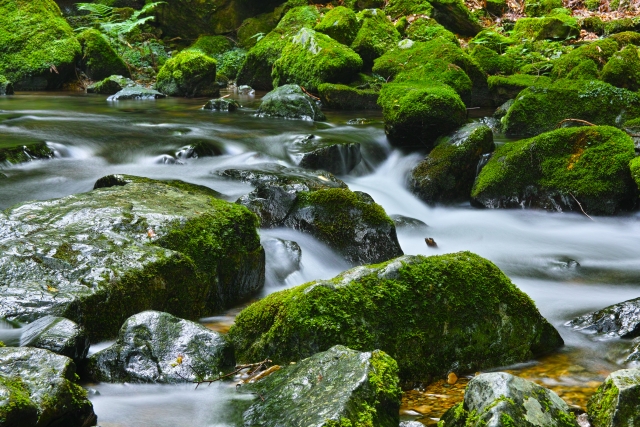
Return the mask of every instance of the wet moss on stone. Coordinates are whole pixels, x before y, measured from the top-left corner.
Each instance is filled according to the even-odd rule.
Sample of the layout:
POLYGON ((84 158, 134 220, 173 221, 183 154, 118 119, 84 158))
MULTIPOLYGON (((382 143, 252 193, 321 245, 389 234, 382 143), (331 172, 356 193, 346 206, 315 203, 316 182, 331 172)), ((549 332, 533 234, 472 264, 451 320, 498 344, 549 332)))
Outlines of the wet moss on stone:
POLYGON ((277 24, 277 21, 273 12, 272 12, 245 19, 241 25, 237 30, 237 36, 239 45, 246 49, 249 49, 256 45, 259 40, 261 35, 263 36, 267 34, 275 28, 277 24))
POLYGON ((513 32, 513 38, 517 40, 542 40, 546 39, 557 40, 564 40, 579 35, 580 29, 575 18, 563 13, 559 13, 548 16, 537 18, 521 18, 517 20, 513 32))
POLYGON ((428 0, 389 0, 386 4, 384 11, 394 19, 405 16, 414 14, 431 16, 433 13, 433 7, 428 0))
POLYGON ((640 46, 640 33, 633 31, 627 31, 611 35, 609 38, 616 41, 620 47, 624 47, 630 44, 640 46))
POLYGON ((619 47, 617 42, 611 38, 598 40, 583 46, 581 46, 563 55, 554 62, 552 73, 553 77, 558 78, 567 77, 572 70, 585 62, 593 62, 600 70, 605 63, 618 51, 619 47))
POLYGON ((612 56, 603 68, 600 76, 602 80, 614 86, 627 89, 636 92, 640 87, 640 58, 638 54, 638 48, 633 45, 628 45, 619 52, 612 56))
POLYGON ((203 54, 213 58, 226 52, 232 49, 234 45, 226 36, 214 36, 202 35, 187 49, 200 51, 203 54))
POLYGON ((295 361, 338 344, 361 350, 380 348, 397 361, 402 381, 427 381, 446 375, 450 370, 465 372, 527 360, 533 356, 556 348, 563 343, 556 330, 541 317, 532 301, 514 286, 504 274, 492 263, 468 252, 439 256, 406 256, 377 265, 360 267, 345 272, 331 280, 313 282, 272 294, 241 312, 229 334, 236 350, 238 361, 259 360, 267 355, 277 363, 295 361))
POLYGON ((53 158, 54 153, 45 142, 37 142, 25 143, 22 141, 6 141, 0 144, 0 164, 18 164, 40 159, 48 159, 53 158))
POLYGON ((351 46, 352 49, 362 58, 365 68, 369 68, 373 65, 373 61, 381 56, 388 50, 394 47, 401 37, 399 33, 383 11, 379 9, 368 9, 358 13, 358 19, 361 23, 360 28, 351 46))
POLYGON ((459 42, 455 34, 448 30, 443 26, 439 24, 434 20, 430 18, 417 18, 405 29, 405 37, 414 41, 428 41, 439 37, 452 43, 459 46, 459 42))
POLYGON ((637 410, 638 402, 638 388, 640 385, 640 371, 637 369, 622 369, 611 373, 590 399, 587 404, 587 408, 591 424, 595 427, 610 427, 628 425, 636 425, 640 420, 640 415, 637 410))
POLYGON ((640 157, 639 157, 632 159, 629 165, 631 172, 632 177, 637 186, 639 191, 640 191, 640 157))
POLYGON ((482 46, 486 47, 500 54, 505 53, 508 47, 515 43, 512 39, 503 35, 498 32, 488 29, 484 29, 469 41, 469 47, 482 46))
POLYGON ((381 108, 377 103, 379 91, 374 89, 359 89, 344 85, 324 83, 318 86, 318 92, 324 106, 335 109, 346 110, 366 110, 370 109, 377 110, 381 108))
POLYGON ((514 60, 508 56, 498 54, 493 50, 482 45, 477 45, 471 52, 471 58, 473 58, 479 66, 482 71, 489 75, 494 75, 498 74, 507 75, 511 74, 516 70, 517 66, 514 60))
POLYGON ((157 76, 156 89, 164 94, 174 96, 197 97, 216 97, 219 93, 219 88, 216 82, 216 72, 217 62, 212 58, 197 50, 185 50, 174 57, 168 60, 160 70, 157 76))
POLYGON ((94 80, 101 80, 113 75, 121 75, 127 77, 131 76, 129 71, 123 60, 119 57, 106 38, 97 30, 90 29, 84 31, 77 36, 82 48, 82 63, 88 77, 94 80))
POLYGON ((562 0, 525 0, 525 6, 524 11, 528 17, 540 17, 548 14, 554 9, 563 7, 562 0))
POLYGON ((343 6, 339 6, 327 12, 320 23, 315 28, 316 31, 326 34, 335 40, 349 47, 354 40, 360 28, 360 24, 354 11, 343 6))
POLYGON ((604 214, 609 215, 634 206, 637 198, 637 189, 631 178, 629 163, 635 156, 633 140, 623 132, 610 126, 586 127, 558 129, 532 138, 506 144, 497 149, 476 180, 471 195, 482 206, 493 208, 513 208, 534 207, 552 210, 571 210, 578 211, 582 209, 589 214, 604 214), (580 202, 581 207, 577 205, 576 199, 580 202))

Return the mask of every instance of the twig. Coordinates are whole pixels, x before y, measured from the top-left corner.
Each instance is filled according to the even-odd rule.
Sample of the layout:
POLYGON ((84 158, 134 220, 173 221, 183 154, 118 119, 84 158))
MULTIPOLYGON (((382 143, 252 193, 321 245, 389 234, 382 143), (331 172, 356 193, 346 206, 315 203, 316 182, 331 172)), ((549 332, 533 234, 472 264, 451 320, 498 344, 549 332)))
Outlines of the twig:
POLYGON ((589 218, 591 220, 595 222, 595 220, 586 213, 583 208, 581 204, 577 199, 572 193, 569 193, 576 202, 580 208, 583 214, 589 218))
POLYGON ((255 363, 247 364, 236 365, 235 368, 238 369, 250 368, 265 364, 266 363, 271 363, 272 361, 268 359, 266 359, 263 361, 255 363))
POLYGON ((591 126, 596 126, 596 125, 590 122, 584 120, 578 119, 568 118, 560 121, 556 126, 556 128, 559 128, 562 124, 566 122, 573 121, 585 124, 591 126))
POLYGON ((320 100, 321 99, 317 97, 308 92, 304 87, 300 86, 303 92, 312 98, 318 100, 320 100))

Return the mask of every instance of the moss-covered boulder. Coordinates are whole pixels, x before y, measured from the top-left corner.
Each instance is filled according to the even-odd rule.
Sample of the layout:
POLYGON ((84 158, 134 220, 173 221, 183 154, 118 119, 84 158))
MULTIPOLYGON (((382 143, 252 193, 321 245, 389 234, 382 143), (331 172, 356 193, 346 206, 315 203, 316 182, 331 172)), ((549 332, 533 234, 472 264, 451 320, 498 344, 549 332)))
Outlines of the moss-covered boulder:
POLYGON ((187 50, 196 50, 210 57, 215 57, 233 49, 234 45, 230 39, 224 36, 201 35, 187 50))
POLYGON ((385 13, 395 19, 401 17, 414 14, 431 16, 433 13, 433 7, 429 1, 425 0, 388 0, 384 9, 385 13))
POLYGON ((477 374, 468 384, 465 390, 464 401, 455 405, 444 414, 438 427, 479 427, 489 425, 497 427, 527 427, 534 426, 557 427, 578 427, 576 420, 569 407, 556 393, 535 383, 504 372, 477 374))
POLYGON ((112 75, 102 80, 87 87, 87 93, 93 93, 109 95, 115 94, 122 90, 126 88, 130 88, 136 86, 136 83, 132 80, 126 77, 119 75, 112 75))
POLYGON ((0 4, 2 11, 0 15, 0 73, 13 82, 16 90, 30 90, 57 89, 74 75, 75 63, 81 52, 80 44, 76 39, 70 26, 62 16, 59 8, 53 0, 34 0, 30 1, 4 0, 0 4))
POLYGON ((478 169, 478 164, 483 155, 490 153, 494 150, 493 133, 489 127, 480 123, 470 123, 457 130, 449 136, 441 138, 435 143, 435 147, 424 160, 419 163, 411 172, 410 179, 410 185, 412 192, 427 203, 450 203, 468 200, 478 169))
POLYGON ((630 163, 630 168, 632 176, 639 190, 640 190, 640 158, 634 158, 630 163))
POLYGON ((412 84, 391 83, 383 86, 378 102, 382 106, 385 125, 385 131, 389 139, 393 144, 401 146, 425 149, 430 149, 437 138, 450 132, 464 124, 467 119, 466 107, 456 92, 448 86, 442 85, 412 84))
POLYGON ((263 227, 288 227, 310 234, 333 249, 352 264, 360 264, 385 261, 402 254, 393 222, 386 214, 383 208, 379 205, 366 193, 350 191, 343 182, 337 179, 331 173, 273 166, 259 170, 227 170, 219 173, 223 176, 248 182, 257 187, 252 192, 238 199, 237 203, 244 205, 259 216, 263 227))
POLYGON ((8 80, 5 76, 1 75, 0 76, 0 96, 8 95, 12 95, 14 93, 13 84, 13 83, 8 80))
POLYGON ((379 9, 368 9, 358 13, 358 19, 360 22, 360 28, 350 47, 362 58, 365 68, 369 68, 373 65, 373 61, 395 46, 401 37, 399 33, 383 11, 379 9))
POLYGON ((505 55, 501 55, 489 48, 478 44, 471 52, 471 56, 476 62, 484 73, 491 75, 501 74, 502 75, 511 75, 517 68, 517 63, 510 57, 505 55))
POLYGON ((326 34, 335 40, 345 45, 349 46, 354 40, 360 28, 360 24, 354 11, 343 6, 339 6, 327 12, 320 23, 315 28, 316 31, 326 34))
POLYGON ((197 318, 237 303, 249 297, 262 286, 264 278, 264 255, 256 230, 258 224, 256 216, 243 207, 217 199, 215 191, 178 181, 164 182, 129 176, 112 175, 99 180, 94 191, 47 201, 23 203, 0 213, 1 232, 0 262, 0 317, 22 321, 30 321, 49 314, 66 317, 85 327, 92 341, 114 337, 126 318, 146 309, 164 310, 185 318, 197 318))
POLYGON ((20 139, 15 139, 7 138, 0 142, 0 165, 18 164, 40 159, 49 159, 54 157, 54 152, 45 142, 41 141, 36 142, 32 141, 27 142, 20 139))
POLYGON ((265 90, 273 89, 272 71, 274 62, 280 58, 283 50, 290 42, 292 37, 302 28, 314 28, 321 16, 315 7, 310 6, 294 7, 286 13, 275 29, 262 38, 248 51, 245 59, 237 75, 237 85, 248 85, 256 89, 265 90))
POLYGON ((565 119, 581 119, 597 125, 604 125, 621 126, 628 119, 640 116, 640 96, 636 93, 623 89, 615 87, 600 81, 572 80, 564 79, 545 87, 536 86, 530 87, 520 92, 514 103, 503 120, 506 133, 512 135, 534 135, 554 129, 565 119))
POLYGON ((638 48, 633 45, 628 45, 619 52, 612 56, 603 68, 600 76, 602 80, 614 86, 627 89, 636 92, 640 87, 640 58, 638 54, 638 48))
POLYGON ((508 47, 514 43, 512 39, 498 32, 488 29, 484 29, 469 41, 469 47, 482 46, 486 47, 500 54, 505 53, 508 47))
POLYGON ((558 129, 529 139, 505 144, 498 148, 480 173, 473 187, 472 196, 479 205, 490 208, 540 208, 552 211, 583 211, 589 214, 613 214, 621 210, 633 208, 637 198, 637 189, 631 178, 629 163, 635 156, 634 145, 630 137, 616 128, 605 126, 558 129))
POLYGON ((252 48, 258 41, 261 36, 263 36, 273 30, 278 24, 273 12, 266 13, 253 17, 248 18, 243 21, 236 33, 239 45, 246 49, 252 48))
POLYGON ((528 17, 541 17, 550 13, 555 9, 564 7, 562 0, 525 0, 524 5, 524 11, 528 17))
POLYGON ((19 342, 14 344, 17 346, 41 348, 72 359, 76 365, 84 361, 87 355, 90 343, 88 337, 84 328, 72 321, 63 317, 45 316, 21 328, 19 342))
POLYGON ((325 83, 318 86, 318 93, 323 105, 329 108, 344 110, 377 110, 381 108, 377 103, 379 95, 379 91, 374 89, 362 89, 340 84, 335 84, 325 83))
POLYGON ((325 120, 325 117, 316 101, 302 90, 298 85, 291 84, 278 87, 263 97, 260 107, 258 108, 257 115, 263 117, 278 117, 290 119, 315 120, 325 120))
POLYGON ((219 87, 216 82, 216 72, 217 62, 212 58, 196 50, 187 50, 180 53, 175 57, 168 60, 160 70, 157 76, 156 89, 167 95, 174 96, 197 97, 211 97, 219 95, 219 87))
POLYGON ((347 271, 330 280, 312 282, 272 294, 243 310, 229 333, 239 361, 262 360, 267 355, 277 363, 295 361, 338 344, 363 351, 379 347, 398 362, 401 379, 405 381, 427 381, 444 376, 449 372, 461 373, 528 360, 535 355, 551 351, 563 344, 560 335, 538 312, 533 302, 523 293, 492 263, 472 253, 461 252, 442 256, 405 256, 379 265, 363 266, 347 271))
POLYGON ((640 46, 640 33, 633 31, 627 31, 611 35, 609 38, 617 42, 620 47, 624 47, 630 44, 637 46, 640 46))
POLYGON ((282 420, 286 418, 288 425, 325 427, 346 426, 362 426, 397 427, 399 423, 399 414, 401 390, 398 385, 397 364, 393 359, 380 350, 363 353, 341 346, 335 346, 324 352, 318 353, 293 365, 282 368, 255 383, 241 386, 240 391, 261 396, 243 415, 244 425, 259 425, 265 427, 274 427, 282 425, 282 420))
POLYGON ((274 88, 286 84, 298 84, 304 87, 309 91, 316 92, 319 85, 323 83, 348 83, 355 77, 362 67, 363 61, 354 51, 326 35, 307 28, 303 28, 292 37, 290 43, 282 50, 280 58, 274 62, 272 73, 274 88))
POLYGON ((587 407, 589 420, 594 427, 618 427, 634 425, 640 423, 640 414, 637 409, 640 404, 638 397, 640 389, 640 369, 623 369, 611 373, 588 402, 587 407))
POLYGON ((454 33, 466 36, 474 36, 483 29, 478 20, 468 9, 462 0, 430 0, 434 10, 433 18, 454 33))
POLYGON ((202 108, 206 110, 219 111, 231 112, 236 110, 241 107, 237 100, 226 98, 217 98, 208 101, 202 108))
POLYGON ((99 31, 92 29, 84 31, 77 36, 82 48, 82 53, 81 66, 84 70, 87 76, 93 80, 102 80, 112 75, 121 75, 126 77, 130 77, 130 72, 122 59, 116 53, 106 38, 99 31))
POLYGON ((579 47, 561 56, 554 61, 551 76, 555 78, 562 78, 567 77, 573 72, 573 76, 584 74, 573 71, 577 68, 588 69, 589 65, 600 71, 607 62, 619 49, 618 43, 612 39, 602 39, 579 47))
POLYGON ((425 17, 420 17, 412 21, 405 31, 405 37, 413 41, 428 41, 439 37, 459 46, 459 42, 455 34, 448 30, 443 26, 439 24, 433 19, 425 17))
POLYGON ((580 32, 580 29, 575 18, 565 14, 560 13, 538 18, 521 18, 517 20, 514 28, 512 37, 517 40, 525 39, 526 40, 543 40, 547 39, 554 40, 564 40, 568 38, 578 36, 580 32))
POLYGON ((515 99, 524 89, 531 87, 545 88, 552 84, 552 79, 546 76, 536 76, 524 74, 516 74, 509 76, 489 76, 487 82, 490 94, 496 105, 500 105, 509 100, 515 99))
POLYGON ((5 426, 36 427, 54 425, 76 427, 95 426, 97 419, 85 390, 77 384, 76 367, 72 360, 46 350, 26 347, 19 348, 3 347, 0 351, 0 423, 5 426))
POLYGON ((114 344, 92 355, 87 362, 88 375, 96 381, 116 382, 163 383, 188 382, 217 377, 222 369, 233 365, 232 351, 222 335, 197 323, 179 318, 167 313, 155 311, 145 311, 128 318, 123 325, 114 344))
POLYGON ((360 150, 360 143, 334 138, 323 138, 312 135, 305 135, 294 139, 291 143, 287 144, 287 152, 297 165, 306 169, 313 170, 324 170, 332 174, 341 175, 347 174, 359 164, 362 158, 360 150))
POLYGON ((129 100, 152 100, 166 98, 166 95, 156 90, 147 88, 139 85, 131 86, 127 86, 107 98, 107 101, 111 102, 129 100))

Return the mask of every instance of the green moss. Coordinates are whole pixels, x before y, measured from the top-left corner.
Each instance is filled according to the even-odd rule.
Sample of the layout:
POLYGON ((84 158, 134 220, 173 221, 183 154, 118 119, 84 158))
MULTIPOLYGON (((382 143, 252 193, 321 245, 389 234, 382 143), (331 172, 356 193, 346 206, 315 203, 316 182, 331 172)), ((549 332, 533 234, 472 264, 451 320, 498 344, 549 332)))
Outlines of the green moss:
POLYGON ((374 89, 359 89, 344 85, 324 83, 318 86, 318 92, 324 106, 335 109, 346 110, 358 110, 377 109, 381 108, 377 104, 377 100, 379 95, 379 91, 374 89))
POLYGON ((277 26, 277 21, 273 13, 267 13, 246 19, 237 30, 238 44, 244 48, 249 49, 257 43, 261 35, 263 36, 273 30, 277 26))
POLYGON ((598 40, 575 49, 559 57, 553 64, 552 76, 558 78, 567 77, 570 72, 576 67, 580 66, 585 61, 592 61, 600 68, 617 52, 619 47, 616 40, 610 39, 598 40))
POLYGON ((595 80, 599 78, 599 72, 597 64, 593 61, 589 59, 586 59, 571 69, 571 71, 565 76, 569 80, 595 80))
POLYGON ((218 75, 224 75, 229 77, 230 79, 235 80, 246 58, 247 52, 243 49, 235 48, 231 50, 224 53, 217 58, 218 64, 218 75))
POLYGON ((574 37, 579 35, 580 29, 575 18, 562 14, 554 14, 556 15, 537 18, 522 18, 518 19, 513 31, 513 38, 517 40, 523 39, 526 40, 541 40, 546 39, 559 40, 563 40, 574 37))
POLYGON ((2 11, 0 18, 0 73, 14 83, 16 90, 37 90, 58 88, 75 74, 75 60, 80 57, 81 50, 80 45, 74 36, 71 28, 62 16, 57 4, 52 0, 7 0, 2 2, 2 11))
POLYGON ((73 264, 77 263, 77 259, 81 252, 73 249, 72 244, 71 246, 68 242, 64 242, 57 248, 55 253, 53 257, 64 261, 73 264))
POLYGON ((608 21, 604 24, 604 34, 608 35, 622 32, 631 31, 636 31, 640 29, 640 25, 637 19, 627 18, 620 19, 608 21))
POLYGON ((197 50, 185 50, 166 62, 157 75, 156 89, 165 94, 175 96, 197 97, 202 96, 212 97, 218 95, 219 89, 216 83, 216 69, 217 63, 214 59, 209 57, 197 50))
POLYGON ((586 17, 582 22, 582 28, 587 31, 592 32, 600 36, 604 34, 605 29, 605 25, 603 21, 597 16, 586 17))
POLYGON ((620 47, 624 47, 630 44, 638 46, 640 45, 640 33, 633 31, 626 31, 620 33, 614 34, 609 37, 617 42, 620 47))
POLYGON ((267 354, 277 363, 287 363, 329 348, 338 343, 360 350, 379 348, 397 360, 401 380, 427 380, 446 375, 453 363, 459 362, 460 372, 528 359, 533 352, 548 350, 558 345, 558 334, 540 316, 531 300, 516 288, 502 272, 490 262, 468 252, 430 257, 407 257, 395 274, 384 274, 385 268, 396 261, 351 270, 329 281, 309 283, 270 295, 240 312, 229 334, 239 361, 256 360, 267 354), (503 320, 510 326, 501 330, 500 346, 496 346, 496 322, 499 326, 503 320))
POLYGON ((284 84, 298 84, 304 87, 309 91, 316 92, 319 85, 323 83, 347 83, 352 80, 362 67, 362 60, 355 52, 326 35, 304 27, 296 34, 282 51, 280 58, 274 62, 272 74, 274 87, 280 86, 284 84))
POLYGON ((508 134, 513 135, 535 135, 553 129, 564 119, 581 119, 599 125, 621 126, 627 118, 640 117, 640 96, 636 93, 615 87, 600 81, 571 80, 561 79, 546 87, 529 87, 521 92, 507 114, 502 121, 508 134))
POLYGON ((29 390, 19 377, 9 378, 4 376, 0 376, 0 390, 3 390, 3 405, 0 406, 0 422, 4 425, 26 425, 35 424, 38 418, 36 404, 31 400, 29 390))
POLYGON ((210 57, 215 57, 224 53, 230 50, 234 47, 232 42, 227 37, 221 36, 208 36, 204 35, 199 37, 187 50, 196 50, 210 57))
POLYGON ((481 70, 487 74, 492 75, 499 74, 508 75, 513 73, 517 67, 515 61, 508 56, 498 54, 493 50, 483 46, 484 45, 477 45, 471 52, 471 56, 480 67, 481 70))
POLYGON ((638 48, 632 45, 628 45, 619 52, 613 55, 605 65, 602 70, 601 77, 602 80, 614 86, 627 89, 631 91, 637 91, 640 87, 640 58, 638 54, 638 48))
POLYGON ((385 124, 385 131, 392 142, 399 145, 426 148, 430 148, 437 137, 449 133, 466 122, 466 107, 456 92, 448 86, 442 85, 410 84, 392 83, 383 86, 378 102, 383 109, 385 124))
POLYGON ((639 157, 632 159, 629 165, 631 172, 632 177, 638 188, 640 191, 640 157, 639 157))
POLYGON ((426 0, 388 0, 384 9, 385 13, 395 19, 403 16, 412 15, 424 15, 431 16, 433 13, 433 6, 426 0))
POLYGON ((417 18, 405 29, 405 36, 414 41, 428 41, 439 37, 452 43, 459 46, 460 45, 456 35, 451 32, 431 18, 417 18))
POLYGON ((587 404, 587 408, 590 420, 595 426, 604 426, 613 425, 613 419, 618 401, 619 390, 611 379, 607 379, 597 390, 595 394, 590 399, 587 404))
POLYGON ((129 70, 122 59, 118 56, 105 37, 97 30, 90 29, 84 31, 77 36, 82 48, 82 60, 87 76, 94 80, 101 80, 113 75, 121 75, 126 77, 130 76, 129 70))
POLYGON ((37 159, 43 159, 52 158, 54 154, 45 142, 25 142, 21 140, 13 140, 8 138, 0 143, 0 163, 16 164, 28 162, 37 159))
POLYGON ((504 53, 506 51, 507 47, 513 44, 513 40, 495 31, 489 29, 485 29, 479 33, 473 38, 469 42, 469 47, 482 46, 486 47, 500 54, 504 53))
POLYGON ((521 207, 520 203, 541 207, 547 206, 554 211, 555 205, 545 200, 546 195, 558 198, 558 202, 573 206, 573 197, 579 200, 584 210, 592 214, 612 214, 633 204, 637 197, 629 172, 629 163, 635 155, 633 141, 623 132, 611 126, 566 128, 545 133, 536 137, 506 144, 497 149, 476 180, 471 194, 473 198, 480 199, 485 206, 489 203, 496 207, 521 207))
POLYGON ((356 37, 350 47, 360 55, 364 63, 364 67, 368 68, 372 66, 375 59, 381 56, 387 51, 395 46, 400 39, 400 35, 394 26, 381 9, 367 10, 361 12, 357 15, 361 25, 356 37))
POLYGON ((327 12, 327 13, 319 24, 315 28, 316 31, 323 33, 343 44, 349 46, 354 40, 360 28, 360 24, 354 11, 343 6, 339 6, 327 12))
POLYGON ((549 13, 554 9, 558 8, 562 8, 563 5, 562 0, 525 0, 525 8, 524 10, 528 17, 540 17, 545 15, 549 13))
POLYGON ((302 6, 300 7, 294 7, 285 14, 279 22, 276 28, 279 30, 291 33, 296 32, 302 28, 314 28, 320 19, 320 14, 315 6, 302 6))
POLYGON ((454 33, 473 37, 483 29, 477 17, 469 11, 464 1, 460 0, 431 0, 430 2, 434 8, 433 18, 454 33))

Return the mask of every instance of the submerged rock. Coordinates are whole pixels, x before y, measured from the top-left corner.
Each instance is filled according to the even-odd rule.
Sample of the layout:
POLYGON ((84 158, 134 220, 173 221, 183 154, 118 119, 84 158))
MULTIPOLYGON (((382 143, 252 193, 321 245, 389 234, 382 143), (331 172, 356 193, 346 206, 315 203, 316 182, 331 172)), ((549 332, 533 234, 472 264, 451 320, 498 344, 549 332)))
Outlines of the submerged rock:
POLYGON ((382 427, 397 427, 399 423, 399 414, 401 390, 398 386, 397 363, 385 353, 379 350, 363 353, 338 345, 324 352, 318 353, 293 365, 281 369, 255 383, 242 386, 240 390, 257 394, 261 397, 243 414, 244 426, 278 427, 283 425, 283 420, 287 420, 286 425, 327 427, 353 425, 358 425, 365 420, 370 425, 382 427))
POLYGON ((54 151, 45 143, 47 142, 35 142, 22 145, 3 143, 4 147, 0 147, 0 164, 17 164, 39 159, 49 159, 54 157, 54 151))
POLYGON ((88 361, 87 368, 90 377, 97 381, 116 382, 165 383, 186 382, 217 378, 222 368, 233 365, 232 352, 223 336, 197 323, 181 319, 167 313, 146 310, 127 319, 120 330, 116 342, 111 346, 91 356, 88 361))
POLYGON ((488 425, 498 427, 528 427, 532 426, 547 427, 578 427, 575 417, 570 411, 569 406, 554 392, 532 382, 504 372, 498 372, 477 375, 467 385, 464 396, 464 402, 459 403, 447 411, 441 419, 442 427, 479 427, 488 425))
POLYGON ((622 210, 634 208, 637 198, 637 189, 629 171, 629 163, 635 156, 634 145, 629 136, 616 128, 605 126, 563 128, 528 139, 504 144, 495 151, 476 179, 471 195, 475 204, 489 208, 540 208, 552 211, 573 211, 591 214, 610 215, 622 210))
POLYGON ((141 86, 134 86, 132 87, 126 87, 122 89, 113 95, 109 96, 106 101, 136 100, 153 100, 167 97, 166 95, 155 90, 146 88, 141 86))
POLYGON ((639 298, 612 305, 601 310, 586 314, 569 321, 566 325, 581 331, 593 334, 624 338, 632 338, 640 336, 640 298, 639 298))
POLYGON ((348 173, 360 163, 362 158, 360 150, 360 143, 330 139, 320 138, 313 135, 306 135, 295 139, 292 143, 287 145, 287 150, 297 164, 305 169, 316 170, 321 169, 337 175, 344 175, 348 173))
POLYGON ((593 427, 619 427, 634 426, 640 424, 640 412, 637 410, 640 405, 640 369, 626 369, 616 371, 610 374, 592 397, 588 400, 587 409, 589 419, 593 427))
POLYGON ((450 203, 468 200, 478 171, 478 165, 483 155, 490 153, 494 150, 493 133, 489 127, 480 123, 470 123, 460 128, 450 135, 439 139, 435 144, 435 148, 411 171, 410 180, 410 186, 414 194, 427 203, 450 203))
POLYGON ((112 175, 99 179, 94 191, 46 201, 22 203, 0 214, 0 310, 0 317, 27 322, 48 315, 64 316, 84 326, 92 341, 113 337, 127 317, 147 309, 165 310, 185 318, 195 318, 235 304, 251 295, 264 284, 264 254, 256 232, 257 218, 244 207, 217 199, 217 193, 207 188, 176 181, 165 182, 123 175, 112 175))
MULTIPOLYGON (((267 238, 260 241, 265 250, 266 258, 266 263, 269 268, 266 276, 273 275, 273 281, 282 282, 291 274, 300 270, 301 266, 302 251, 297 242, 275 238, 267 238)), ((269 281, 269 276, 266 280, 269 281)))
POLYGON ((240 104, 236 100, 232 99, 224 98, 213 99, 208 101, 203 107, 204 110, 222 111, 230 112, 235 111, 240 108, 240 104))
POLYGON ((90 343, 87 335, 84 329, 71 320, 61 317, 49 316, 45 316, 25 326, 21 331, 20 346, 40 348, 51 351, 57 354, 71 358, 78 365, 85 358, 88 352, 90 343))
POLYGON ((267 116, 274 117, 280 117, 290 119, 300 119, 314 121, 321 121, 326 119, 317 102, 303 91, 298 85, 289 84, 276 88, 263 97, 262 102, 257 112, 258 116, 263 117, 267 116))
POLYGON ((108 95, 115 94, 121 91, 126 88, 131 88, 136 86, 136 83, 132 80, 128 78, 124 77, 120 75, 112 75, 106 78, 87 87, 87 93, 94 93, 108 95))
POLYGON ((42 349, 30 348, 7 348, 0 348, 0 422, 6 426, 34 427, 57 426, 80 427, 95 426, 97 419, 91 403, 86 397, 86 391, 76 383, 75 366, 71 359, 42 349))
POLYGON ((397 215, 390 215, 390 217, 394 222, 398 231, 402 230, 407 231, 420 230, 428 228, 428 225, 424 222, 418 219, 396 214, 397 215))
POLYGON ((362 351, 380 348, 398 361, 401 379, 405 381, 428 381, 445 376, 450 372, 462 373, 529 360, 534 356, 554 350, 563 344, 561 336, 539 313, 532 301, 523 293, 491 262, 468 252, 439 256, 404 256, 382 264, 358 267, 344 272, 333 279, 313 282, 272 294, 248 307, 239 314, 229 334, 239 361, 261 360, 268 356, 276 363, 289 363, 340 344, 362 351))

